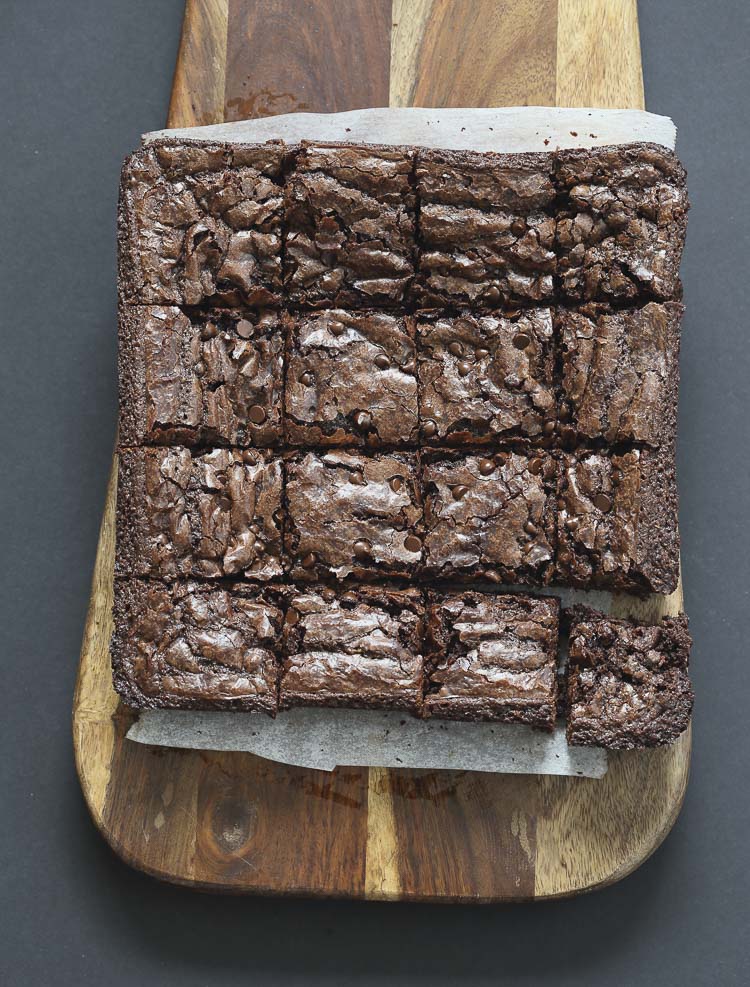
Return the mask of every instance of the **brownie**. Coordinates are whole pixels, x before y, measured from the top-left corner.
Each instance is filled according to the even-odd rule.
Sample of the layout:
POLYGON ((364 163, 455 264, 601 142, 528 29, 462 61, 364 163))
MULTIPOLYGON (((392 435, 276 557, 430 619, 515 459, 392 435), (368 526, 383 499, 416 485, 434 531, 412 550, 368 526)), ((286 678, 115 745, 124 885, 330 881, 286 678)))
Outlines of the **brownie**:
POLYGON ((560 151, 556 158, 555 174, 560 192, 557 232, 558 270, 562 294, 572 299, 595 299, 632 302, 642 299, 669 300, 680 295, 679 267, 686 231, 688 205, 685 171, 673 152, 659 145, 638 143, 630 145, 560 151))
POLYGON ((282 461, 255 450, 236 451, 221 448, 193 455, 183 447, 123 449, 120 456, 118 482, 117 541, 116 574, 120 576, 150 576, 171 579, 188 576, 213 578, 240 576, 255 580, 269 580, 282 575, 281 549, 282 461))
POLYGON ((294 446, 345 446, 366 447, 399 446, 416 443, 418 427, 416 367, 413 323, 411 319, 379 312, 363 313, 331 310, 293 318, 289 339, 285 404, 287 441, 294 446))
POLYGON ((308 580, 330 576, 341 579, 350 575, 363 579, 373 579, 385 575, 404 577, 416 572, 422 557, 422 510, 418 485, 417 460, 414 454, 389 454, 367 455, 339 451, 322 454, 310 453, 294 457, 287 465, 287 511, 286 544, 291 557, 293 578, 308 580))
POLYGON ((419 322, 417 329, 421 430, 422 439, 429 444, 466 445, 486 445, 501 439, 518 437, 536 440, 551 435, 555 428, 556 406, 553 378, 553 328, 550 308, 528 309, 509 317, 500 314, 459 316, 419 322))
POLYGON ((291 302, 312 308, 394 306, 401 302, 414 273, 414 195, 411 184, 412 154, 402 148, 346 145, 311 145, 302 147, 286 187, 285 281, 291 302))
POLYGON ((343 594, 320 588, 297 592, 292 596, 283 631, 284 659, 280 699, 281 706, 338 706, 418 710, 421 705, 423 688, 422 634, 424 618, 423 596, 417 590, 394 591, 376 588, 359 587, 343 594))
POLYGON ((693 706, 693 694, 688 671, 691 642, 686 615, 666 617, 656 626, 611 617, 587 608, 573 608, 569 643, 567 740, 571 745, 592 745, 617 750, 659 746, 673 743, 688 726, 693 706))
POLYGON ((672 444, 675 440, 679 373, 680 321, 684 307, 678 303, 659 304, 651 302, 639 309, 615 311, 590 309, 585 311, 557 310, 562 351, 562 379, 563 415, 580 441, 604 439, 609 444, 634 443, 655 446, 672 444))
POLYGON ((128 303, 198 305, 203 303, 266 306, 279 301, 281 285, 282 173, 287 151, 281 143, 238 146, 193 142, 160 141, 138 150, 126 159, 122 173, 118 214, 120 290, 121 300, 128 303))
POLYGON ((412 297, 416 304, 424 308, 446 307, 495 309, 507 301, 538 302, 553 298, 555 220, 551 212, 555 203, 552 154, 502 154, 441 150, 421 150, 416 157, 416 185, 419 198, 419 264, 412 297))
POLYGON ((477 456, 429 458, 424 465, 425 515, 424 568, 433 577, 482 577, 497 582, 544 585, 551 578, 554 553, 554 485, 557 464, 547 453, 502 452, 484 457, 477 456))
POLYGON ((560 604, 557 598, 467 592, 461 594, 431 595, 427 612, 425 713, 452 719, 491 720, 526 723, 549 730, 554 728, 557 710, 557 652, 560 604))
POLYGON ((679 571, 679 539, 677 523, 677 499, 673 448, 633 450, 619 454, 599 452, 567 454, 562 457, 558 504, 557 577, 562 583, 579 587, 626 591, 639 594, 672 592, 677 586, 679 571))
POLYGON ((111 650, 115 688, 128 705, 139 708, 187 708, 261 710, 276 715, 280 664, 275 653, 284 618, 276 591, 237 584, 223 586, 203 582, 181 581, 166 585, 162 582, 138 579, 115 580, 113 637, 111 650))
POLYGON ((282 442, 281 402, 282 398, 284 331, 277 315, 272 312, 191 311, 189 316, 176 307, 140 306, 121 306, 119 317, 120 443, 124 446, 146 444, 272 446, 282 442))

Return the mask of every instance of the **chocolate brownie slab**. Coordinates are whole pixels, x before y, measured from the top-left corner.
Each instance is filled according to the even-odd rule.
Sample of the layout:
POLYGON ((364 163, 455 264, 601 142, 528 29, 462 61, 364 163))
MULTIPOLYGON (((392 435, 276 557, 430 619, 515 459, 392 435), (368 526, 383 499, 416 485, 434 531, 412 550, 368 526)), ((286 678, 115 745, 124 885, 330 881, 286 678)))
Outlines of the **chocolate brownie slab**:
POLYGON ((563 295, 575 300, 592 299, 635 302, 639 299, 669 300, 680 296, 679 267, 686 231, 688 206, 685 171, 673 152, 659 145, 641 144, 561 151, 556 155, 555 176, 560 192, 557 232, 558 270, 563 295))
POLYGON ((679 574, 679 538, 677 524, 677 502, 673 448, 661 450, 633 450, 622 454, 592 453, 566 454, 562 458, 559 492, 556 578, 562 583, 584 588, 600 588, 638 593, 670 593, 676 588, 679 574))
POLYGON ((553 377, 553 329, 551 309, 528 309, 509 317, 500 314, 472 315, 419 321, 417 331, 421 434, 425 443, 456 446, 490 444, 506 438, 541 439, 552 434, 555 426, 556 404, 553 377))
POLYGON ((254 580, 269 580, 282 575, 282 462, 255 450, 236 451, 221 448, 193 455, 188 448, 128 448, 120 453, 118 488, 116 575, 121 576, 150 576, 170 579, 189 576, 209 578, 239 576, 254 580))
POLYGON ((119 317, 120 445, 152 444, 271 446, 282 442, 281 402, 282 398, 284 331, 277 315, 272 312, 191 311, 189 316, 176 307, 144 306, 121 306, 119 317))
POLYGON ((311 145, 302 147, 286 186, 285 283, 292 303, 312 308, 394 306, 401 302, 414 273, 414 196, 410 181, 412 153, 395 147, 340 145, 311 145))
POLYGON ((419 263, 411 298, 424 309, 437 307, 495 309, 508 302, 539 302, 553 298, 555 220, 551 212, 554 206, 553 159, 551 154, 501 154, 440 150, 420 150, 417 155, 416 184, 419 200, 419 263))
POLYGON ((560 603, 556 598, 467 592, 461 594, 431 595, 428 606, 426 655, 427 685, 424 704, 426 713, 450 719, 493 720, 528 723, 549 730, 553 730, 557 709, 557 654, 560 603))
POLYGON ((236 584, 218 587, 209 583, 181 581, 166 586, 163 582, 137 579, 115 580, 112 658, 115 688, 128 705, 139 708, 187 708, 261 710, 276 715, 280 664, 276 654, 283 621, 278 592, 236 584))
POLYGON ((207 303, 265 307, 278 301, 281 287, 282 172, 287 152, 282 144, 238 145, 161 141, 136 151, 126 160, 122 172, 118 218, 120 297, 125 303, 196 305, 207 303))
POLYGON ((430 457, 424 465, 425 517, 424 569, 432 577, 481 577, 497 582, 544 585, 551 578, 555 535, 554 502, 555 462, 548 454, 503 452, 485 456, 430 457))
POLYGON ((618 750, 658 746, 673 743, 688 726, 693 704, 693 694, 688 671, 691 642, 686 615, 663 618, 661 624, 653 626, 631 621, 612 618, 588 608, 572 608, 568 670, 568 706, 567 739, 571 745, 592 745, 618 750))
POLYGON ((417 709, 421 706, 423 687, 422 635, 424 614, 422 595, 417 590, 391 591, 377 588, 359 587, 343 594, 329 589, 298 591, 291 598, 283 633, 284 660, 280 702, 282 707, 298 705, 417 709))
POLYGON ((677 303, 650 303, 639 309, 612 312, 590 307, 581 311, 559 309, 556 314, 562 349, 562 395, 564 414, 579 439, 596 440, 602 438, 610 444, 633 443, 655 446, 672 444, 675 438, 679 376, 680 321, 684 307, 677 303))
POLYGON ((422 558, 422 511, 418 480, 416 455, 410 454, 364 455, 339 451, 323 454, 310 453, 292 458, 288 463, 286 492, 287 508, 286 543, 292 562, 292 574, 295 579, 308 580, 325 576, 334 576, 340 579, 352 575, 360 579, 376 579, 383 575, 406 577, 415 572, 422 558))
POLYGON ((412 319, 376 312, 364 313, 331 310, 292 318, 289 337, 285 404, 287 441, 294 446, 361 446, 370 447, 415 445, 418 425, 414 331, 412 319))

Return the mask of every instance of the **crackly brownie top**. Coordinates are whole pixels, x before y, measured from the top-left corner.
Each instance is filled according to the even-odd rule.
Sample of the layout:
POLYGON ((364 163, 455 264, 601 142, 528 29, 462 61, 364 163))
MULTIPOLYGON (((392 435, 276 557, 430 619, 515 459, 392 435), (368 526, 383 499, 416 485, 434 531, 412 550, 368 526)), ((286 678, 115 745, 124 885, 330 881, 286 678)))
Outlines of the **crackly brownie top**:
POLYGON ((433 597, 428 608, 427 627, 427 645, 430 685, 427 698, 433 701, 464 697, 490 698, 496 700, 538 699, 548 702, 555 691, 560 602, 555 598, 539 598, 506 594, 466 593, 433 597))
POLYGON ((281 283, 281 222, 283 195, 280 180, 286 152, 282 145, 269 144, 234 149, 229 145, 172 144, 161 142, 139 150, 126 159, 122 174, 120 208, 121 247, 120 270, 122 298, 130 303, 199 305, 208 301, 266 306, 278 300, 281 283))
POLYGON ((544 453, 530 455, 512 452, 482 457, 476 456, 435 458, 426 462, 423 472, 425 491, 425 567, 434 576, 478 574, 494 581, 544 583, 548 578, 553 557, 554 535, 553 497, 555 462, 544 453))
POLYGON ((557 568, 561 581, 586 588, 590 586, 636 592, 671 592, 676 588, 679 564, 673 451, 632 450, 622 454, 586 453, 562 456, 558 509, 558 537, 557 568))
POLYGON ((411 154, 403 149, 373 146, 336 146, 314 145, 302 147, 286 189, 286 213, 289 230, 286 240, 285 282, 293 301, 315 307, 351 305, 357 307, 396 303, 402 300, 414 270, 414 195, 410 185, 411 154))
POLYGON ((412 319, 376 312, 358 314, 340 310, 331 310, 318 314, 293 318, 290 336, 286 390, 287 436, 292 444, 305 446, 330 445, 380 446, 415 444, 417 429, 417 388, 412 319))
POLYGON ((679 323, 684 308, 676 303, 650 303, 639 309, 610 312, 604 309, 588 309, 584 311, 560 310, 558 317, 561 334, 563 398, 572 427, 584 439, 603 438, 612 444, 630 442, 655 446, 668 443, 674 439, 678 385, 679 323))
POLYGON ((147 575, 171 578, 182 576, 221 577, 238 575, 265 581, 281 575, 281 498, 282 478, 281 461, 253 450, 240 451, 217 449, 195 455, 183 447, 122 450, 118 478, 118 575, 147 575))
POLYGON ((678 273, 686 226, 688 205, 684 170, 673 152, 659 145, 632 144, 594 149, 579 149, 558 152, 555 161, 555 172, 561 195, 557 226, 558 272, 564 294, 573 299, 634 300, 642 297, 662 300, 676 297, 680 291, 678 273))
POLYGON ((380 572, 396 576, 408 575, 422 558, 422 511, 418 487, 415 455, 405 454, 358 455, 341 451, 321 455, 310 453, 296 457, 288 463, 286 492, 289 524, 287 543, 295 564, 294 571, 299 578, 311 578, 319 574, 332 574, 340 578, 353 574, 366 579, 380 572))
POLYGON ((278 314, 272 312, 192 311, 189 316, 176 307, 134 306, 124 307, 120 314, 120 441, 123 446, 144 443, 199 445, 268 446, 281 442, 281 405, 284 334, 278 314))
POLYGON ((417 329, 418 334, 421 429, 422 437, 426 443, 468 444, 488 444, 507 437, 538 438, 553 431, 555 422, 555 398, 553 378, 552 317, 550 309, 528 309, 509 317, 500 314, 470 315, 419 321, 417 329))
POLYGON ((570 742, 578 744, 597 744, 615 749, 658 745, 673 742, 687 727, 692 709, 693 695, 687 670, 692 643, 685 615, 663 618, 661 624, 646 625, 633 621, 615 619, 585 607, 572 608, 569 650, 568 733, 570 742))
POLYGON ((115 581, 113 648, 118 686, 128 699, 144 706, 156 701, 161 705, 275 709, 279 665, 275 656, 283 616, 273 593, 235 584, 231 589, 198 582, 179 582, 168 585, 158 582, 135 579, 115 581))
POLYGON ((292 594, 284 625, 283 646, 285 655, 282 691, 286 696, 304 694, 323 702, 327 696, 346 696, 366 702, 378 696, 395 699, 406 694, 414 702, 420 700, 423 675, 421 645, 423 618, 422 594, 415 590, 399 591, 359 587, 338 595, 329 589, 304 591, 292 594))

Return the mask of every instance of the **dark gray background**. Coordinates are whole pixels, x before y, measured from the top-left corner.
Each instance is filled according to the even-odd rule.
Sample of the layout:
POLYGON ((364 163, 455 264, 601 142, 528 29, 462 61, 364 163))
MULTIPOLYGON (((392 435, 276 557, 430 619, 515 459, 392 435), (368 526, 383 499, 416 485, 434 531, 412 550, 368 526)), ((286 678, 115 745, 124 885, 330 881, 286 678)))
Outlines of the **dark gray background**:
POLYGON ((750 360, 747 178, 750 8, 745 1, 649 0, 640 4, 648 108, 674 116, 680 130, 679 152, 688 168, 693 205, 683 272, 687 305, 682 354, 680 477, 685 592, 695 638, 694 667, 697 701, 692 779, 683 811, 666 844, 626 882, 592 896, 547 905, 502 907, 376 905, 216 898, 166 886, 130 870, 107 849, 87 816, 74 773, 70 729, 71 698, 115 427, 115 201, 119 164, 143 131, 164 125, 183 0, 0 0, 0 91, 3 95, 0 183, 0 397, 2 401, 0 621, 2 673, 0 819, 0 982, 14 985, 279 983, 476 982, 697 985, 747 983, 748 747, 748 487, 747 394, 750 360))

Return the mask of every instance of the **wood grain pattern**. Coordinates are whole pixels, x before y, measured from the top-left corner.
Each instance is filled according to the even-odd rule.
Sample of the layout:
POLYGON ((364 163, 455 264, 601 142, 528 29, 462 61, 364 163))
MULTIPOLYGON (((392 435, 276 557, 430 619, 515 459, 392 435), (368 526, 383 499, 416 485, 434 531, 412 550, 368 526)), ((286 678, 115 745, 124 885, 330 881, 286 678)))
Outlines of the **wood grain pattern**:
MULTIPOLYGON (((74 741, 78 774, 93 818, 112 847, 131 865, 169 881, 224 891, 425 900, 504 901, 563 896, 613 883, 634 869, 659 845, 677 816, 686 787, 690 756, 690 732, 669 749, 615 755, 603 780, 467 773, 344 769, 328 774, 278 765, 245 754, 178 751, 133 744, 123 739, 133 716, 117 704, 109 668, 114 545, 116 456, 104 512, 74 703, 74 741)), ((643 91, 635 0, 237 0, 188 0, 168 124, 182 126, 299 109, 334 111, 369 105, 494 105, 536 103, 642 107, 643 91)), ((653 619, 682 608, 682 586, 668 598, 616 599, 615 611, 653 619)))

